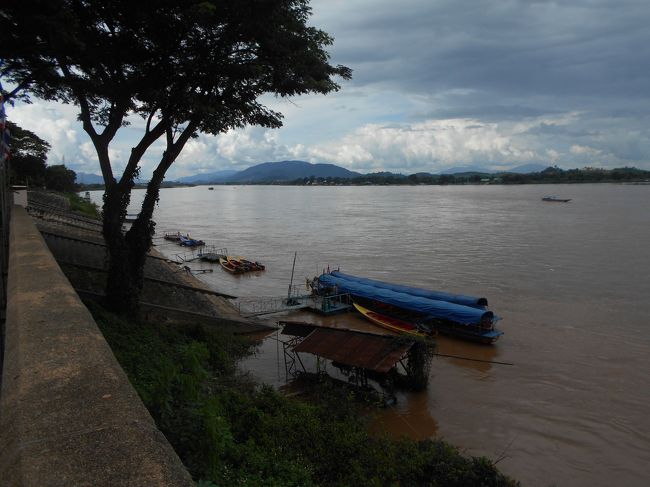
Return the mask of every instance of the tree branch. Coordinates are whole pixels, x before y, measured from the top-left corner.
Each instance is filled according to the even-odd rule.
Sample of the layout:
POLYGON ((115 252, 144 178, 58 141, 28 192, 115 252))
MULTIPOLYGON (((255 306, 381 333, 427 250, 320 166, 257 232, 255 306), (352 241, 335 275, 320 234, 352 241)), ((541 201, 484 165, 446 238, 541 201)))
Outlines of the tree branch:
POLYGON ((157 111, 157 109, 153 109, 150 113, 147 120, 145 129, 147 133, 151 130, 150 129, 151 122, 154 116, 157 111))
POLYGON ((104 181, 107 188, 113 185, 115 182, 108 152, 108 141, 99 135, 92 124, 92 120, 90 104, 84 93, 77 89, 74 82, 74 78, 68 66, 58 57, 57 62, 64 76, 68 81, 71 90, 79 103, 80 109, 80 117, 84 130, 90 137, 96 150, 104 181))
POLYGON ((138 144, 132 148, 130 156, 119 184, 123 187, 131 184, 135 176, 138 165, 144 155, 150 146, 164 134, 168 125, 168 121, 162 119, 151 130, 147 130, 138 144))
POLYGON ((14 98, 18 97, 20 91, 27 89, 30 85, 32 81, 33 80, 23 80, 10 92, 6 92, 3 96, 5 102, 9 101, 14 98))

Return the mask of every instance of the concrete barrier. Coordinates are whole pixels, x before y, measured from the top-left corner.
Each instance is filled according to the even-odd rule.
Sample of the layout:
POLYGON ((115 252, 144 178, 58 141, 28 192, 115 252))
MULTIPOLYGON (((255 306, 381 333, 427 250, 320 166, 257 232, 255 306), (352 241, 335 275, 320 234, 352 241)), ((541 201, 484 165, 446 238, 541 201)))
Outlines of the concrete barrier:
POLYGON ((194 486, 192 479, 138 397, 89 313, 58 266, 32 221, 23 208, 14 205, 11 224, 4 365, 0 398, 0 485, 8 486, 194 486))

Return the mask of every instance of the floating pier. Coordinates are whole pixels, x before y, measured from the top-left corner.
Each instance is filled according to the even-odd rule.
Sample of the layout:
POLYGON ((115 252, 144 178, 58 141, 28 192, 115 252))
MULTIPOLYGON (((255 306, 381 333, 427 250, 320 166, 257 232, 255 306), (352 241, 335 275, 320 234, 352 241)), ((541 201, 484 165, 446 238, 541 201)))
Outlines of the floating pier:
POLYGON ((352 310, 352 306, 347 304, 348 296, 342 294, 333 296, 295 295, 289 298, 283 297, 249 298, 240 298, 237 303, 241 314, 248 317, 258 316, 288 311, 307 310, 315 312, 322 315, 332 315, 352 310))

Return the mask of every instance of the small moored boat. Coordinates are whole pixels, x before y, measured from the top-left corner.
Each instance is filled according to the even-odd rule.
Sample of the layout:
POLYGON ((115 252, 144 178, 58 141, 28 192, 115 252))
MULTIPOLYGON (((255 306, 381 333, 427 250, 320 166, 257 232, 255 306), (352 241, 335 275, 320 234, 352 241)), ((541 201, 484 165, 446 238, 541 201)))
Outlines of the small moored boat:
POLYGON ((181 246, 190 247, 195 247, 204 246, 205 242, 201 240, 199 240, 193 239, 188 236, 180 235, 179 238, 179 243, 181 246))
POLYGON ((353 301, 353 306, 366 318, 370 321, 382 327, 395 332, 409 334, 419 336, 426 336, 431 333, 426 333, 424 329, 420 329, 417 324, 412 323, 375 312, 364 307, 353 301))
POLYGON ((236 260, 231 257, 222 258, 222 256, 219 260, 220 265, 227 271, 234 274, 239 274, 245 272, 245 269, 236 260))
POLYGON ((180 241, 181 233, 179 232, 168 232, 164 234, 163 239, 171 241, 178 242, 180 241))
POLYGON ((250 261, 240 256, 235 259, 239 262, 239 263, 245 267, 247 271, 261 271, 265 270, 265 266, 262 264, 256 261, 250 261))

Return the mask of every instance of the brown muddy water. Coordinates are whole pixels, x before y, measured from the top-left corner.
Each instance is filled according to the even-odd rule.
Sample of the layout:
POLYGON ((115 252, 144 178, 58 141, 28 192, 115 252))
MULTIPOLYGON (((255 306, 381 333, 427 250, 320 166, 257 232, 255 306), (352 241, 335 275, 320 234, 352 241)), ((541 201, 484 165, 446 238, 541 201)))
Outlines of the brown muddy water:
MULTIPOLYGON (((438 339, 440 353, 515 364, 511 366, 436 357, 426 393, 400 393, 396 406, 383 412, 375 428, 383 428, 396 435, 443 438, 470 454, 499 459, 499 468, 530 486, 650 486, 650 185, 586 185, 351 187, 224 186, 164 189, 155 217, 159 234, 176 229, 267 265, 267 272, 241 276, 230 275, 220 269, 199 277, 217 290, 244 297, 286 296, 294 253, 298 252, 294 282, 300 285, 329 266, 352 274, 422 287, 487 297, 506 335, 494 346, 482 346, 447 338, 438 339), (546 193, 573 199, 570 203, 547 203, 540 200, 546 193)), ((272 336, 261 345, 259 355, 241 365, 265 381, 280 387, 285 381, 281 349, 272 336)), ((331 324, 373 327, 352 314, 327 319, 331 324)), ((170 256, 183 250, 159 239, 159 250, 170 256)), ((283 318, 323 320, 305 313, 283 318)))

